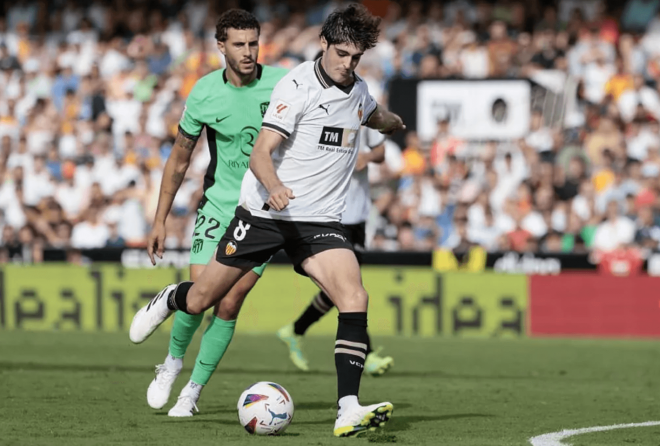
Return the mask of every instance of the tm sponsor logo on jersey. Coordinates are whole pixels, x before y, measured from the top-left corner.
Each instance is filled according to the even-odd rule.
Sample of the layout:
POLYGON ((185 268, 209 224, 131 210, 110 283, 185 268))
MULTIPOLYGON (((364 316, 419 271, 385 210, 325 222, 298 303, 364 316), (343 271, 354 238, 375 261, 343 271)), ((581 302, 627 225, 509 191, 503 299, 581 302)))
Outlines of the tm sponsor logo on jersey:
POLYGON ((339 153, 351 153, 355 148, 358 132, 358 130, 352 129, 346 129, 335 127, 323 127, 320 138, 318 148, 320 150, 339 153))

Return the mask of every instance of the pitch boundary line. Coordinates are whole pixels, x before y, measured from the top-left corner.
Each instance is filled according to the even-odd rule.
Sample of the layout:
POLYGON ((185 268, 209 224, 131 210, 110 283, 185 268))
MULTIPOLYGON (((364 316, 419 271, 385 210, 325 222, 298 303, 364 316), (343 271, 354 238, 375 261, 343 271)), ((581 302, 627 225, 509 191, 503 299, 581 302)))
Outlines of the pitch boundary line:
POLYGON ((563 443, 562 440, 575 435, 619 429, 637 427, 641 427, 656 426, 660 425, 660 421, 646 421, 648 422, 611 425, 607 426, 597 426, 578 429, 566 430, 544 434, 530 438, 529 441, 532 446, 571 446, 567 443, 563 443))

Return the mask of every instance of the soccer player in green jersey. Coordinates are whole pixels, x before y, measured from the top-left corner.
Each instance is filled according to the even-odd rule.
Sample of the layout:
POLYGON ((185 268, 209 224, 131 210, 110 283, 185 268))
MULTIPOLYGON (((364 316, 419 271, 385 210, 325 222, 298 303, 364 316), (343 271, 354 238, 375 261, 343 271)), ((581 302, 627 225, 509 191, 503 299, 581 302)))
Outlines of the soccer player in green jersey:
MULTIPOLYGON (((164 169, 156 215, 147 248, 151 261, 155 265, 155 256, 162 257, 166 235, 165 222, 176 194, 184 178, 198 138, 205 128, 211 160, 204 178, 204 194, 198 208, 190 258, 190 274, 192 282, 196 280, 212 257, 218 244, 234 214, 239 198, 242 179, 249 165, 249 159, 274 87, 287 71, 257 64, 258 57, 260 25, 254 16, 246 11, 233 9, 221 14, 216 26, 217 46, 225 57, 227 68, 213 72, 198 80, 187 99, 175 143, 164 169)), ((229 292, 224 300, 214 307, 214 317, 203 335, 200 348, 189 383, 183 389, 176 404, 169 412, 169 416, 178 417, 192 416, 202 388, 206 385, 224 354, 232 338, 238 313, 245 297, 255 284, 265 268, 264 264, 247 273, 229 292)), ((155 409, 161 409, 168 401, 172 386, 182 368, 184 354, 204 316, 176 312, 168 353, 163 365, 156 365, 156 376, 150 385, 147 394, 148 404, 155 409)))

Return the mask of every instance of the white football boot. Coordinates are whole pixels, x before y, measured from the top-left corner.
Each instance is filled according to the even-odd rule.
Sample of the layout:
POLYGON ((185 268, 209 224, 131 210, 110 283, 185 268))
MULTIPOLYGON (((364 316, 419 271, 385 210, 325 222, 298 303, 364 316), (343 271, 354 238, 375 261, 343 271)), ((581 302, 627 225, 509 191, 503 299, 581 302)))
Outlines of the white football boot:
POLYGON ((334 435, 338 437, 344 437, 360 435, 369 431, 375 431, 376 428, 384 426, 391 416, 393 411, 393 407, 392 403, 386 402, 367 406, 361 406, 357 405, 345 411, 336 421, 334 428, 334 435))
POLYGON ((188 385, 183 388, 175 406, 168 412, 168 416, 173 417, 193 417, 194 411, 199 412, 196 404, 199 399, 200 394, 191 390, 188 385))
POLYGON ((143 342, 174 312, 168 308, 167 303, 168 297, 176 288, 178 284, 173 284, 167 286, 159 293, 146 305, 137 312, 132 321, 129 334, 131 342, 138 344, 143 342))
POLYGON ((149 386, 147 393, 147 400, 150 407, 154 409, 160 409, 166 405, 169 399, 172 387, 181 370, 171 367, 169 367, 165 364, 156 365, 156 375, 155 377, 149 386))

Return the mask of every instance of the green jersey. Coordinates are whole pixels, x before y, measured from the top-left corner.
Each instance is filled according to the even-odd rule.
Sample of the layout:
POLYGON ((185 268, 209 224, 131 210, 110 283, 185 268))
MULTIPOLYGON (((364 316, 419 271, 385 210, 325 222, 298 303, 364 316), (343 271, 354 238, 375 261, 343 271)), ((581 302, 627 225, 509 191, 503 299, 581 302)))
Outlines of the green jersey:
POLYGON ((232 220, 238 201, 243 177, 249 166, 249 158, 261 126, 263 116, 268 106, 273 88, 286 73, 286 69, 257 65, 257 78, 249 85, 239 88, 229 82, 224 69, 215 71, 203 77, 197 81, 187 99, 183 114, 179 124, 179 132, 192 139, 198 138, 205 126, 207 135, 211 161, 204 178, 204 196, 201 206, 205 211, 226 221, 232 220))

